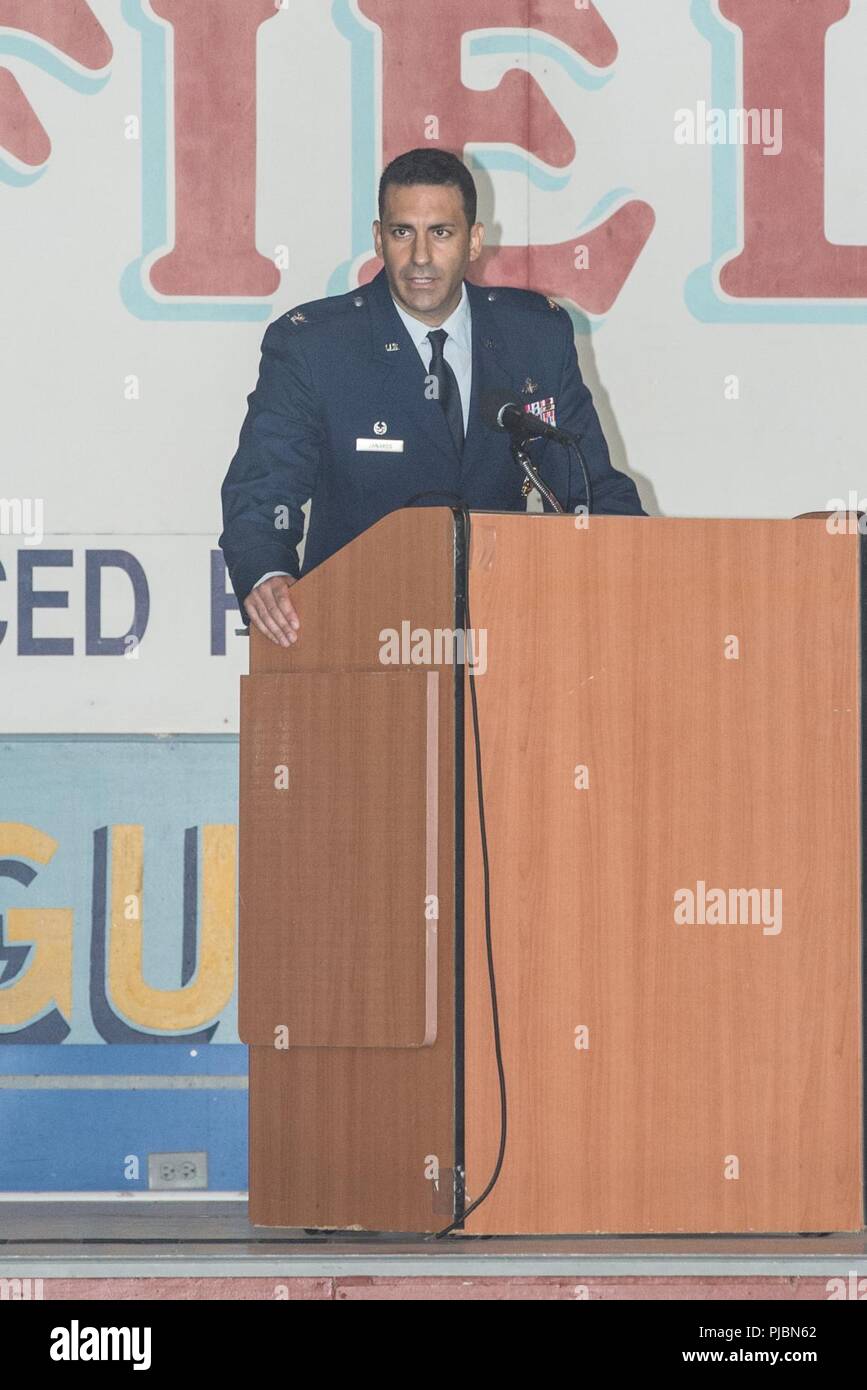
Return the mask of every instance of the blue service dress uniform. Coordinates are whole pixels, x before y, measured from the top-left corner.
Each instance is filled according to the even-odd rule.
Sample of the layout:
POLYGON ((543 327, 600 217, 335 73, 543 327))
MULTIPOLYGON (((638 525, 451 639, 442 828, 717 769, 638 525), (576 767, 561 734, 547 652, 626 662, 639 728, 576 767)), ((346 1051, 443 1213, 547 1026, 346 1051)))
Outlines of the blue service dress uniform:
MULTIPOLYGON (((440 506, 457 496, 475 509, 517 511, 526 508, 522 473, 511 456, 508 435, 489 424, 491 402, 552 403, 557 426, 578 436, 591 483, 593 513, 645 515, 633 480, 613 468, 592 398, 580 374, 570 316, 546 296, 519 289, 478 287, 466 281, 472 324, 472 377, 468 429, 459 455, 440 404, 432 395, 423 362, 396 309, 383 269, 370 284, 351 292, 303 304, 271 323, 264 334, 258 382, 250 397, 237 448, 222 486, 223 530, 219 540, 239 607, 262 575, 277 570, 299 576, 297 548, 303 533, 303 504, 312 501, 302 572, 306 573, 383 517, 421 493, 441 493, 440 506)), ((539 439, 528 446, 540 474, 567 511, 586 503, 582 474, 572 451, 539 439)))

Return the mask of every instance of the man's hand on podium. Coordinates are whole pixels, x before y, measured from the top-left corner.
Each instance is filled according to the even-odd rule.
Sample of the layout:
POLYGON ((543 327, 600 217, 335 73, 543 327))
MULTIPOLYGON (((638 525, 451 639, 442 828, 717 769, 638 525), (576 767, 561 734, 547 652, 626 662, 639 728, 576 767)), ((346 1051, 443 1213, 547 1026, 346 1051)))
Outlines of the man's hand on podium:
POLYGON ((296 640, 300 621, 289 594, 290 587, 297 581, 289 575, 278 575, 257 584, 244 600, 244 607, 251 620, 264 635, 278 645, 291 646, 296 640))

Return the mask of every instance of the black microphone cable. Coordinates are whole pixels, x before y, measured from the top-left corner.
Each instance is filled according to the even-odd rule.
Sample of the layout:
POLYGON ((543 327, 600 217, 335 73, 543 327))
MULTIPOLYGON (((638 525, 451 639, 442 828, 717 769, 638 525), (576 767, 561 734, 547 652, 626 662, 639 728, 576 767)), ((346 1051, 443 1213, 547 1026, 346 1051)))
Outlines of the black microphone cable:
MULTIPOLYGON (((577 457, 582 473, 587 503, 587 510, 589 515, 593 510, 592 489, 586 464, 576 436, 568 434, 570 453, 574 452, 577 457)), ((572 477, 571 463, 570 461, 569 474, 569 489, 568 496, 572 495, 571 485, 572 477)))
MULTIPOLYGON (((490 900, 490 871, 484 803, 478 709, 473 666, 468 662, 473 728, 479 821, 483 869, 485 935, 491 1009, 500 1102, 500 1142, 494 1169, 483 1191, 445 1228, 424 1238, 438 1240, 449 1235, 487 1199, 499 1179, 505 1155, 507 1135, 507 1092, 502 1050, 492 942, 490 900)), ((470 510, 464 500, 449 492, 428 491, 416 494, 403 505, 408 506, 423 498, 449 498, 463 518, 465 527, 466 587, 464 602, 467 634, 472 633, 469 587, 471 532, 470 510)), ((463 647, 466 654, 468 644, 466 639, 463 647)))

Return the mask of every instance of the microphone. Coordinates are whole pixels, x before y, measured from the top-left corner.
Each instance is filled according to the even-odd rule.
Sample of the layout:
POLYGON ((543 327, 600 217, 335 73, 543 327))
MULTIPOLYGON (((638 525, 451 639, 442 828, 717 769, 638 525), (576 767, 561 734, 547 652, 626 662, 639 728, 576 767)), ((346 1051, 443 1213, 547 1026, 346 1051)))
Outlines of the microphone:
POLYGON ((489 393, 482 401, 482 416, 485 422, 490 428, 503 430, 509 433, 514 442, 527 441, 538 438, 553 440, 567 446, 574 442, 572 436, 556 427, 549 424, 533 413, 525 410, 515 402, 507 401, 503 402, 502 397, 489 393))
POLYGON ((523 487, 525 495, 534 487, 549 501, 555 511, 563 512, 562 506, 535 470, 529 457, 521 448, 522 443, 539 438, 553 440, 574 453, 580 466, 585 488, 587 513, 593 511, 592 490, 584 458, 577 437, 544 421, 539 417, 512 401, 503 400, 502 394, 487 392, 482 396, 481 414, 485 424, 493 430, 501 430, 509 433, 513 456, 526 475, 523 487))

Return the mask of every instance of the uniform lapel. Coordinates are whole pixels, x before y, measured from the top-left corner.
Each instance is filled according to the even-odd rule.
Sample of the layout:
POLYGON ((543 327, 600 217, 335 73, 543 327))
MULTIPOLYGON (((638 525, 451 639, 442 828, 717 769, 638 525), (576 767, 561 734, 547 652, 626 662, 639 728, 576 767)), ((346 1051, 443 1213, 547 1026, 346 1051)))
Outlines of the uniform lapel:
POLYGON ((462 459, 461 478, 462 484, 498 439, 502 444, 503 434, 486 425, 482 417, 482 403, 488 395, 502 403, 509 400, 520 401, 521 395, 507 347, 489 306, 497 292, 467 282, 472 322, 472 382, 469 421, 462 459))
POLYGON ((368 294, 371 314, 372 342, 372 355, 386 392, 396 400, 402 410, 408 410, 412 419, 427 440, 447 455, 453 464, 457 461, 457 454, 444 412, 438 401, 427 397, 425 391, 427 379, 423 362, 394 305, 384 269, 370 282, 368 294))

